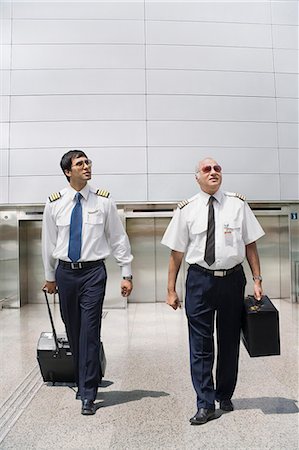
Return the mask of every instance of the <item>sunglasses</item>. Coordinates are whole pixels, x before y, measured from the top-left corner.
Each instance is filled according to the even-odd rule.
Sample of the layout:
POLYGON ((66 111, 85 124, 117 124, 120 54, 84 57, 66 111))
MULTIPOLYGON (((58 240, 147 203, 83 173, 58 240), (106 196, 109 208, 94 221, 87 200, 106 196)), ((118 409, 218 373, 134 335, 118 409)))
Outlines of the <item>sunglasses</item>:
POLYGON ((208 166, 203 166, 201 169, 201 170, 203 173, 207 173, 211 172, 212 168, 215 172, 219 173, 223 170, 222 169, 220 165, 216 165, 212 166, 210 165, 206 165, 208 166))
POLYGON ((90 166, 92 165, 92 161, 89 159, 83 159, 85 160, 81 160, 74 164, 73 166, 80 168, 83 168, 84 164, 88 165, 86 166, 90 166))

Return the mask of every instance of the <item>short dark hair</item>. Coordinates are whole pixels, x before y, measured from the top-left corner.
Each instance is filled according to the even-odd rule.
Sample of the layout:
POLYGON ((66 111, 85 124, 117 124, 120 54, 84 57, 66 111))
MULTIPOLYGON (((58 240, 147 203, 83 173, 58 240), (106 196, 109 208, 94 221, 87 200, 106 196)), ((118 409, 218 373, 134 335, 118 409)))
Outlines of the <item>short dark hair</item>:
POLYGON ((87 158, 87 155, 81 150, 75 149, 69 151, 62 156, 60 163, 61 168, 69 183, 70 181, 70 177, 68 177, 65 173, 66 170, 70 171, 72 166, 72 160, 75 158, 83 157, 87 158))

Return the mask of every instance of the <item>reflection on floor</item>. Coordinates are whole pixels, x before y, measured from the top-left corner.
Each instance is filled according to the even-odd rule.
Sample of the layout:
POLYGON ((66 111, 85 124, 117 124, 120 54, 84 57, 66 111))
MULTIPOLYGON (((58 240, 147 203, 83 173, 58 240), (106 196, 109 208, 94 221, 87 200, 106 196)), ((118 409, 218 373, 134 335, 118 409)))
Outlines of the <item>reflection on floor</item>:
MULTIPOLYGON (((189 419, 196 411, 195 398, 190 379, 188 355, 188 337, 184 310, 174 311, 165 304, 130 304, 127 310, 109 310, 103 322, 102 338, 104 343, 107 360, 107 368, 103 384, 99 389, 96 415, 87 417, 80 414, 80 402, 75 400, 74 390, 68 386, 49 386, 42 382, 36 360, 36 344, 41 331, 51 331, 45 305, 28 305, 19 310, 0 310, 1 367, 0 372, 0 449, 184 449, 298 449, 298 355, 297 351, 298 333, 298 305, 282 301, 274 301, 280 312, 281 356, 250 359, 241 345, 239 380, 234 399, 235 411, 228 414, 218 414, 218 418, 201 427, 190 427, 189 419)), ((64 331, 59 315, 59 308, 56 304, 52 309, 58 331, 64 331)))

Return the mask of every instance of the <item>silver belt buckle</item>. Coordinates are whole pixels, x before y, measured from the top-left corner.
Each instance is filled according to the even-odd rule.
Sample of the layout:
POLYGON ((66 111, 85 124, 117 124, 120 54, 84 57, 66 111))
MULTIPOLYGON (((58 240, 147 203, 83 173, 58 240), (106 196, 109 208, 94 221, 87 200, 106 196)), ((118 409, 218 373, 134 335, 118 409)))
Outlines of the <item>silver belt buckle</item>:
POLYGON ((221 271, 216 271, 218 270, 214 271, 214 276, 217 277, 222 277, 226 276, 226 272, 225 270, 221 271))
POLYGON ((81 262, 72 262, 71 265, 71 269, 81 269, 82 267, 82 266, 81 262))

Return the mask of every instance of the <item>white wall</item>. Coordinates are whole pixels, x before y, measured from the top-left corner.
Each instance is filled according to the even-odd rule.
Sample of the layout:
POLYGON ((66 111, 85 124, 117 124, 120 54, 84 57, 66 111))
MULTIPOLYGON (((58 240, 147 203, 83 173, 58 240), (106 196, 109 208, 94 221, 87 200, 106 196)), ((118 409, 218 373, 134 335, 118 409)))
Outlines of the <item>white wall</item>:
POLYGON ((43 203, 49 194, 62 188, 66 183, 58 165, 62 154, 70 148, 83 148, 94 162, 94 185, 111 190, 114 199, 121 201, 176 201, 194 194, 197 189, 193 174, 195 163, 205 156, 214 156, 224 168, 224 188, 244 193, 249 200, 299 200, 298 121, 298 1, 269 1, 161 2, 152 1, 118 2, 43 2, 2 2, 0 7, 1 21, 1 96, 0 203, 43 203))

